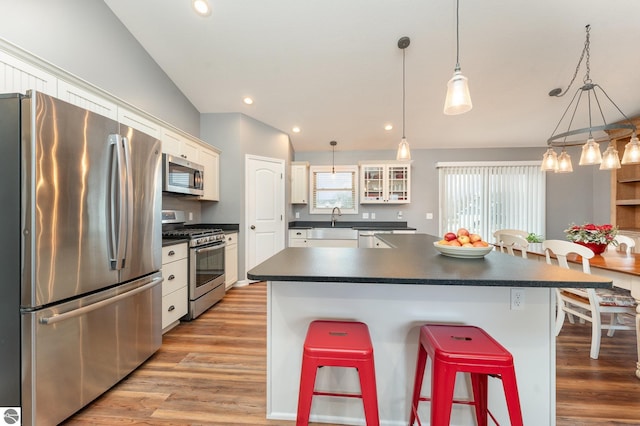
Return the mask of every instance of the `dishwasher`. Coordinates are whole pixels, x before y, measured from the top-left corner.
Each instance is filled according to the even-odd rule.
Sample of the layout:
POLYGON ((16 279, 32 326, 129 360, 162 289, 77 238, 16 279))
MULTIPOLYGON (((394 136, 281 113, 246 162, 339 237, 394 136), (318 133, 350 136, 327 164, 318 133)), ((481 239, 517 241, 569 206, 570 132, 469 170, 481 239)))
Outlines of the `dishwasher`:
POLYGON ((391 234, 395 231, 389 230, 382 231, 378 230, 360 230, 358 236, 358 248, 375 248, 375 239, 377 234, 391 234))

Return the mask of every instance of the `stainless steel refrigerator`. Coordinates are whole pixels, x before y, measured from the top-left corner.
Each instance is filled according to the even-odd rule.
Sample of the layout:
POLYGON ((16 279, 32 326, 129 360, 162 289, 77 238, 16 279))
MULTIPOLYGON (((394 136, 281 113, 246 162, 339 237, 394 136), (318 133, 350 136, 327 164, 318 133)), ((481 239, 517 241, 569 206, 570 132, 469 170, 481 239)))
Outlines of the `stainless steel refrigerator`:
POLYGON ((25 95, 15 94, 0 95, 0 236, 0 411, 5 419, 20 419, 24 425, 55 425, 86 405, 140 365, 161 346, 161 142, 152 137, 99 115, 38 92, 29 92, 25 95))

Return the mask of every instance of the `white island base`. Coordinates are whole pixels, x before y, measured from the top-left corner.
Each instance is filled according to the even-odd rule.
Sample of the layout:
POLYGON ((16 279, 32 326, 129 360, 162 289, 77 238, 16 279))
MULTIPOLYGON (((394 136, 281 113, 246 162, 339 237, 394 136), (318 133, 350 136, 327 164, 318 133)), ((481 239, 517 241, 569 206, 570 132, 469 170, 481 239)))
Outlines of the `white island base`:
MULTIPOLYGON (((514 358, 524 421, 526 425, 555 425, 555 338, 553 333, 554 301, 551 289, 530 287, 524 289, 525 296, 523 310, 510 310, 510 287, 463 286, 273 281, 268 283, 267 332, 267 419, 295 420, 303 344, 309 322, 316 319, 360 320, 368 325, 373 343, 380 419, 382 425, 407 425, 413 384, 420 326, 427 322, 477 325, 484 329, 510 351, 514 358)), ((310 421, 358 425, 365 425, 361 399, 355 398, 337 398, 314 396, 310 421)), ((316 389, 360 392, 356 370, 325 367, 317 371, 316 389)), ((500 379, 489 378, 489 409, 501 424, 509 424, 505 400, 500 379)), ((475 424, 472 406, 453 404, 451 425, 466 425, 475 424)), ((460 398, 470 395, 470 382, 467 375, 458 374, 455 395, 460 398)), ((429 424, 429 403, 422 402, 418 411, 423 424, 429 424)), ((428 395, 430 387, 430 372, 426 373, 422 395, 428 395)))

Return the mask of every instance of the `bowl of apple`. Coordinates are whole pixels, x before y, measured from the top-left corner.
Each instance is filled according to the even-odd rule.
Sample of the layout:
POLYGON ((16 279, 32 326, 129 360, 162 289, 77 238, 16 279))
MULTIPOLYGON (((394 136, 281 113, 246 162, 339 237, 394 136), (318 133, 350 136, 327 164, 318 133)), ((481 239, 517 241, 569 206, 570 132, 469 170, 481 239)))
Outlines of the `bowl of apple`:
POLYGON ((452 232, 447 232, 440 241, 434 242, 434 248, 443 255, 458 258, 482 258, 491 252, 494 248, 488 242, 484 241, 479 234, 470 233, 466 228, 460 228, 456 233, 452 232))

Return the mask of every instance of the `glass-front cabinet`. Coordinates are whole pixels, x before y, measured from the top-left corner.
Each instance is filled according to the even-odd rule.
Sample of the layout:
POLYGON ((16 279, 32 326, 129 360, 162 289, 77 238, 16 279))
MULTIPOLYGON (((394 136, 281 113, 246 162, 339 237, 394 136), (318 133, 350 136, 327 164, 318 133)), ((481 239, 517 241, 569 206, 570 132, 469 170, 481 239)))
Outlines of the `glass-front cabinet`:
POLYGON ((403 204, 410 203, 410 188, 411 184, 410 175, 410 163, 406 162, 392 162, 384 163, 380 162, 372 163, 360 162, 361 189, 360 200, 360 204, 371 203, 403 204))

